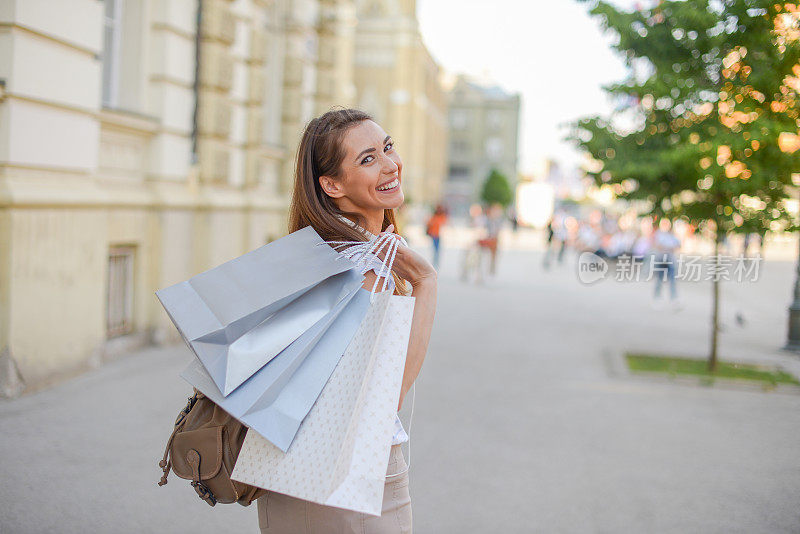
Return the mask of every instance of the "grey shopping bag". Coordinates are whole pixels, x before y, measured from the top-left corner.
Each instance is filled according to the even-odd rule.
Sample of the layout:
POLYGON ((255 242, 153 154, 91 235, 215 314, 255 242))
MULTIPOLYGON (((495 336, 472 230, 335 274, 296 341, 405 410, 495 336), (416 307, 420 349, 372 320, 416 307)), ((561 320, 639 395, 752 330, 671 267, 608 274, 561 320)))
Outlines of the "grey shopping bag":
POLYGON ((342 289, 353 280, 353 276, 336 276, 349 271, 359 276, 356 264, 326 245, 317 247, 324 240, 309 226, 184 281, 156 291, 156 295, 186 342, 204 366, 217 388, 226 396, 333 310, 348 293, 342 289))
POLYGON ((237 419, 286 453, 303 420, 314 404, 361 324, 370 306, 370 292, 360 287, 364 277, 358 276, 354 285, 348 285, 349 293, 334 309, 331 313, 317 323, 229 395, 225 397, 214 383, 209 374, 199 362, 194 361, 180 374, 184 379, 237 419))

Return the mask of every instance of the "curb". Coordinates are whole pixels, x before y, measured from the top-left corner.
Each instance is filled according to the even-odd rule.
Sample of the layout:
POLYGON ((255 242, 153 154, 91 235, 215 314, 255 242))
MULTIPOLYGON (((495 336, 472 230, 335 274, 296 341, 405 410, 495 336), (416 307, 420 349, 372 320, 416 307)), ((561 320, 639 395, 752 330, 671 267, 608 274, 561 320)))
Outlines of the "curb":
MULTIPOLYGON (((744 379, 737 379, 718 377, 711 379, 704 377, 677 374, 668 376, 663 373, 647 371, 632 371, 628 368, 623 352, 605 347, 600 353, 609 376, 618 379, 665 384, 672 384, 684 386, 764 393, 778 393, 796 395, 800 395, 800 386, 789 384, 780 384, 772 385, 757 381, 744 379)), ((770 365, 769 367, 792 374, 780 365, 770 365)))

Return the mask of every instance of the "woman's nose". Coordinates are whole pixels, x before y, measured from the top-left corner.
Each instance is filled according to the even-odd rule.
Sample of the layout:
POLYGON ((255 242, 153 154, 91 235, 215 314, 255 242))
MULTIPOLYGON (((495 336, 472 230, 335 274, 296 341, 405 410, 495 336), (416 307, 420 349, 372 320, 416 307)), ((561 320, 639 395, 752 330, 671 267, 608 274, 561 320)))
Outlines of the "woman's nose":
POLYGON ((384 173, 389 174, 396 173, 399 169, 399 167, 395 161, 390 157, 385 155, 384 158, 384 165, 383 169, 384 173))

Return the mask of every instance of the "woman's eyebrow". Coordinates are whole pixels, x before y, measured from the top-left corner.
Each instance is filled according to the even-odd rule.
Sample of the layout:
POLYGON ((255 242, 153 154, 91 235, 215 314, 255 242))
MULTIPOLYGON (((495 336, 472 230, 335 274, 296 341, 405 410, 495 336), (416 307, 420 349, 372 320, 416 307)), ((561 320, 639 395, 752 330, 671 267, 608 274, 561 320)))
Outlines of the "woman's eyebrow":
MULTIPOLYGON (((369 148, 364 150, 354 159, 357 160, 363 155, 370 152, 374 152, 376 148, 369 148)), ((387 135, 383 142, 385 144, 392 137, 389 135, 387 135)))

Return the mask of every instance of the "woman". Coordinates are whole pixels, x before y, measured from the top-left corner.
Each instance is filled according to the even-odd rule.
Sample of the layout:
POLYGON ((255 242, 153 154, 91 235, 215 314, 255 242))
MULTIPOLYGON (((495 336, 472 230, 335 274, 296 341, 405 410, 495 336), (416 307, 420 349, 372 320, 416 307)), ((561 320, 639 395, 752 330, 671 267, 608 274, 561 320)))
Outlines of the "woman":
MULTIPOLYGON (((311 121, 304 131, 297 154, 294 189, 289 214, 289 232, 311 225, 325 241, 366 241, 370 236, 385 232, 397 234, 395 211, 404 201, 402 189, 402 162, 389 135, 364 112, 351 109, 339 109, 330 111, 311 121)), ((379 517, 313 503, 270 491, 257 502, 261 533, 411 533, 411 511, 407 467, 399 445, 409 439, 398 419, 391 447, 382 511, 379 517)), ((435 313, 437 285, 437 272, 422 256, 401 244, 394 259, 391 275, 395 293, 416 297, 407 356, 398 405, 399 410, 423 363, 435 313)), ((377 273, 368 270, 362 287, 371 289, 377 278, 377 273)))

